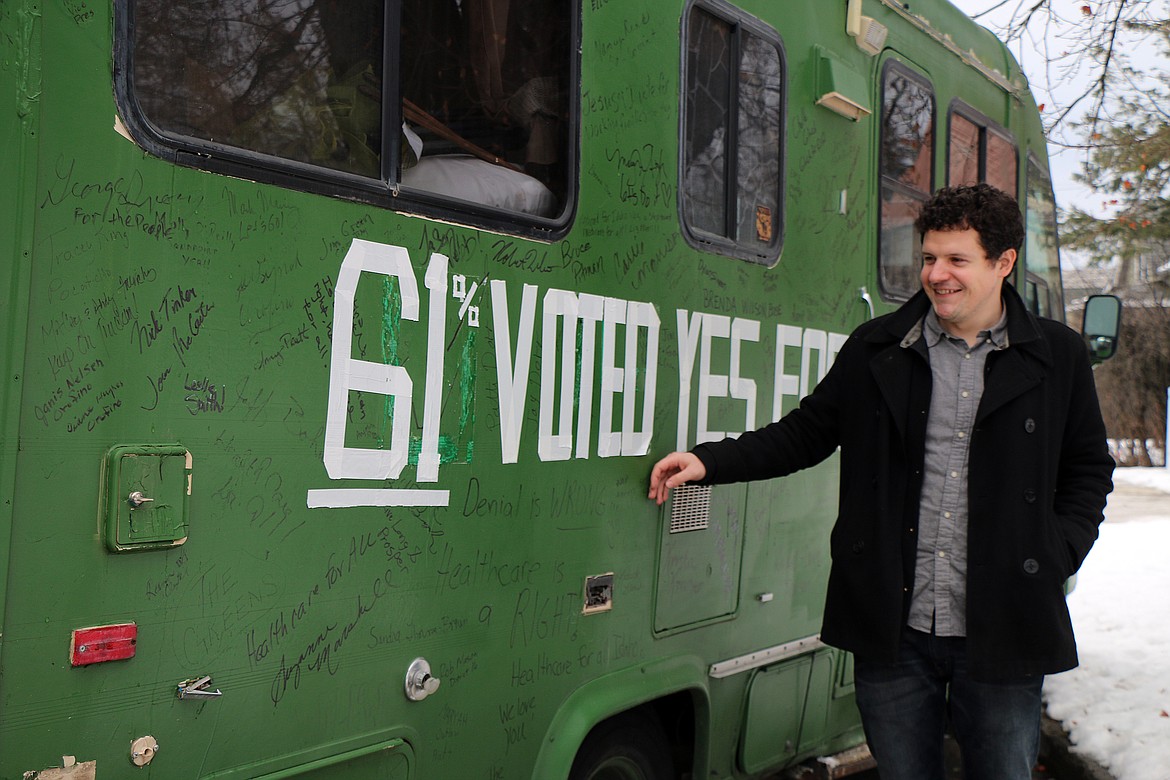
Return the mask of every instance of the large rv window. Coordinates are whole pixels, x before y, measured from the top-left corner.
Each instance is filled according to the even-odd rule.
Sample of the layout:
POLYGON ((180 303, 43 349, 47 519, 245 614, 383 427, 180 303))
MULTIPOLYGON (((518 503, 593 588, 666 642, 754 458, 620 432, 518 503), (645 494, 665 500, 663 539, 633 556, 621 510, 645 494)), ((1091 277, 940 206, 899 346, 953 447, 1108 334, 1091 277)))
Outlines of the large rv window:
POLYGON ((953 186, 985 182, 1014 196, 1017 194, 1017 152, 1014 144, 1003 129, 971 110, 957 108, 951 111, 948 153, 948 185, 953 186))
POLYGON ((571 0, 304 0, 263 4, 248 0, 135 0, 129 18, 132 97, 146 123, 165 146, 390 196, 395 186, 482 211, 484 207, 540 217, 556 217, 570 198, 570 102, 573 55, 571 0))
POLYGON ((703 7, 693 6, 688 16, 686 38, 685 128, 682 147, 681 196, 682 217, 688 239, 701 247, 761 262, 771 262, 779 253, 782 222, 780 211, 782 186, 781 134, 783 101, 783 59, 778 40, 773 32, 749 24, 748 20, 723 17, 703 7))
POLYGON ((909 298, 919 287, 918 278, 921 265, 921 246, 913 225, 921 205, 931 195, 934 140, 934 97, 930 85, 919 76, 892 61, 886 64, 883 76, 883 87, 880 162, 881 184, 881 223, 879 269, 882 291, 886 297, 897 300, 909 298))
POLYGON ((1035 293, 1036 314, 1064 321, 1064 306, 1057 235, 1057 219, 1055 202, 1049 176, 1034 158, 1029 158, 1027 165, 1027 191, 1025 215, 1026 238, 1024 259, 1026 263, 1028 277, 1044 294, 1035 293))

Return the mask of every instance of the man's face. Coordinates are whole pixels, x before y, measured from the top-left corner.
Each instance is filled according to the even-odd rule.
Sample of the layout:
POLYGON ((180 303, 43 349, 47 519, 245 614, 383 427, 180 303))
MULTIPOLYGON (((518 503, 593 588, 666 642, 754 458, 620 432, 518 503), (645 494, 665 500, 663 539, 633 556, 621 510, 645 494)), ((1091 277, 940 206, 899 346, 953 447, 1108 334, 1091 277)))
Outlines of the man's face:
POLYGON ((981 331, 993 327, 1002 314, 1001 291, 1003 280, 1011 271, 1016 258, 1016 250, 1010 249, 994 260, 987 257, 976 230, 967 228, 959 230, 927 231, 923 239, 923 263, 920 280, 941 324, 948 333, 971 342, 981 331))

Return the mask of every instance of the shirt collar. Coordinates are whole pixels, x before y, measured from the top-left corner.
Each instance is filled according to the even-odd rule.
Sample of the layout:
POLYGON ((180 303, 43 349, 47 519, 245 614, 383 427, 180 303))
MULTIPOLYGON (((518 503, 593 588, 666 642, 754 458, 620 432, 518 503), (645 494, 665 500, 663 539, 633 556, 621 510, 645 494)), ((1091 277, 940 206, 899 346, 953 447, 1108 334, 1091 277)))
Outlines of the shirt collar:
MULTIPOLYGON (((933 308, 930 307, 920 321, 910 329, 900 343, 901 347, 906 348, 911 346, 921 338, 925 340, 925 346, 932 347, 939 343, 944 336, 949 336, 942 327, 933 308)), ((994 349, 1000 350, 1009 347, 1009 341, 1007 327, 1007 311, 1005 306, 999 319, 989 330, 982 331, 979 335, 989 341, 994 349)))

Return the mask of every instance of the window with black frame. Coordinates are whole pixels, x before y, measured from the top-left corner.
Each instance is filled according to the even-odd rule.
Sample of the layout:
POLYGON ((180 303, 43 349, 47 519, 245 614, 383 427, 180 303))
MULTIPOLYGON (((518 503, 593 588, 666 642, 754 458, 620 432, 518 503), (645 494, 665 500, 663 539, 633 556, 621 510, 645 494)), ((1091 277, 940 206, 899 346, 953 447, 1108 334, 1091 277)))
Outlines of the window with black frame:
POLYGON ((563 213, 572 190, 571 85, 574 65, 573 4, 568 0, 245 0, 136 0, 129 4, 130 93, 142 119, 164 146, 376 192, 416 193, 426 199, 547 218, 563 213))
POLYGON ((880 160, 880 188, 881 210, 879 266, 881 288, 884 296, 894 300, 905 300, 920 288, 919 276, 922 260, 920 242, 914 228, 914 222, 922 204, 930 197, 933 187, 934 132, 935 100, 931 85, 922 76, 891 60, 883 70, 880 160))
POLYGON ((951 111, 948 151, 948 184, 952 186, 986 183, 1015 197, 1017 192, 1017 150, 1007 131, 971 110, 956 108, 951 111))
POLYGON ((686 25, 684 111, 680 197, 684 231, 691 243, 702 248, 759 262, 771 262, 779 253, 783 220, 780 212, 783 174, 781 148, 784 99, 784 60, 777 35, 725 6, 695 5, 689 11, 686 25))
POLYGON ((1026 169, 1027 176, 1025 210, 1025 230, 1024 259, 1026 263, 1029 299, 1035 313, 1063 321, 1064 317, 1064 306, 1057 227, 1057 210, 1050 177, 1035 158, 1029 157, 1026 169))

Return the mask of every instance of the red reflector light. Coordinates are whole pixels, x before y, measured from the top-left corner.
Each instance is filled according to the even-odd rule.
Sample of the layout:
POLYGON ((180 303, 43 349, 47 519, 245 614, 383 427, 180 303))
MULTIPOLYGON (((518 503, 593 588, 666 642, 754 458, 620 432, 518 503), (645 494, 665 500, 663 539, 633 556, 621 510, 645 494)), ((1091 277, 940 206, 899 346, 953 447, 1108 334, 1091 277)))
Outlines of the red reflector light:
POLYGON ((72 632, 70 658, 72 666, 81 666, 101 662, 131 658, 136 654, 137 626, 133 623, 111 625, 78 629, 72 632))

